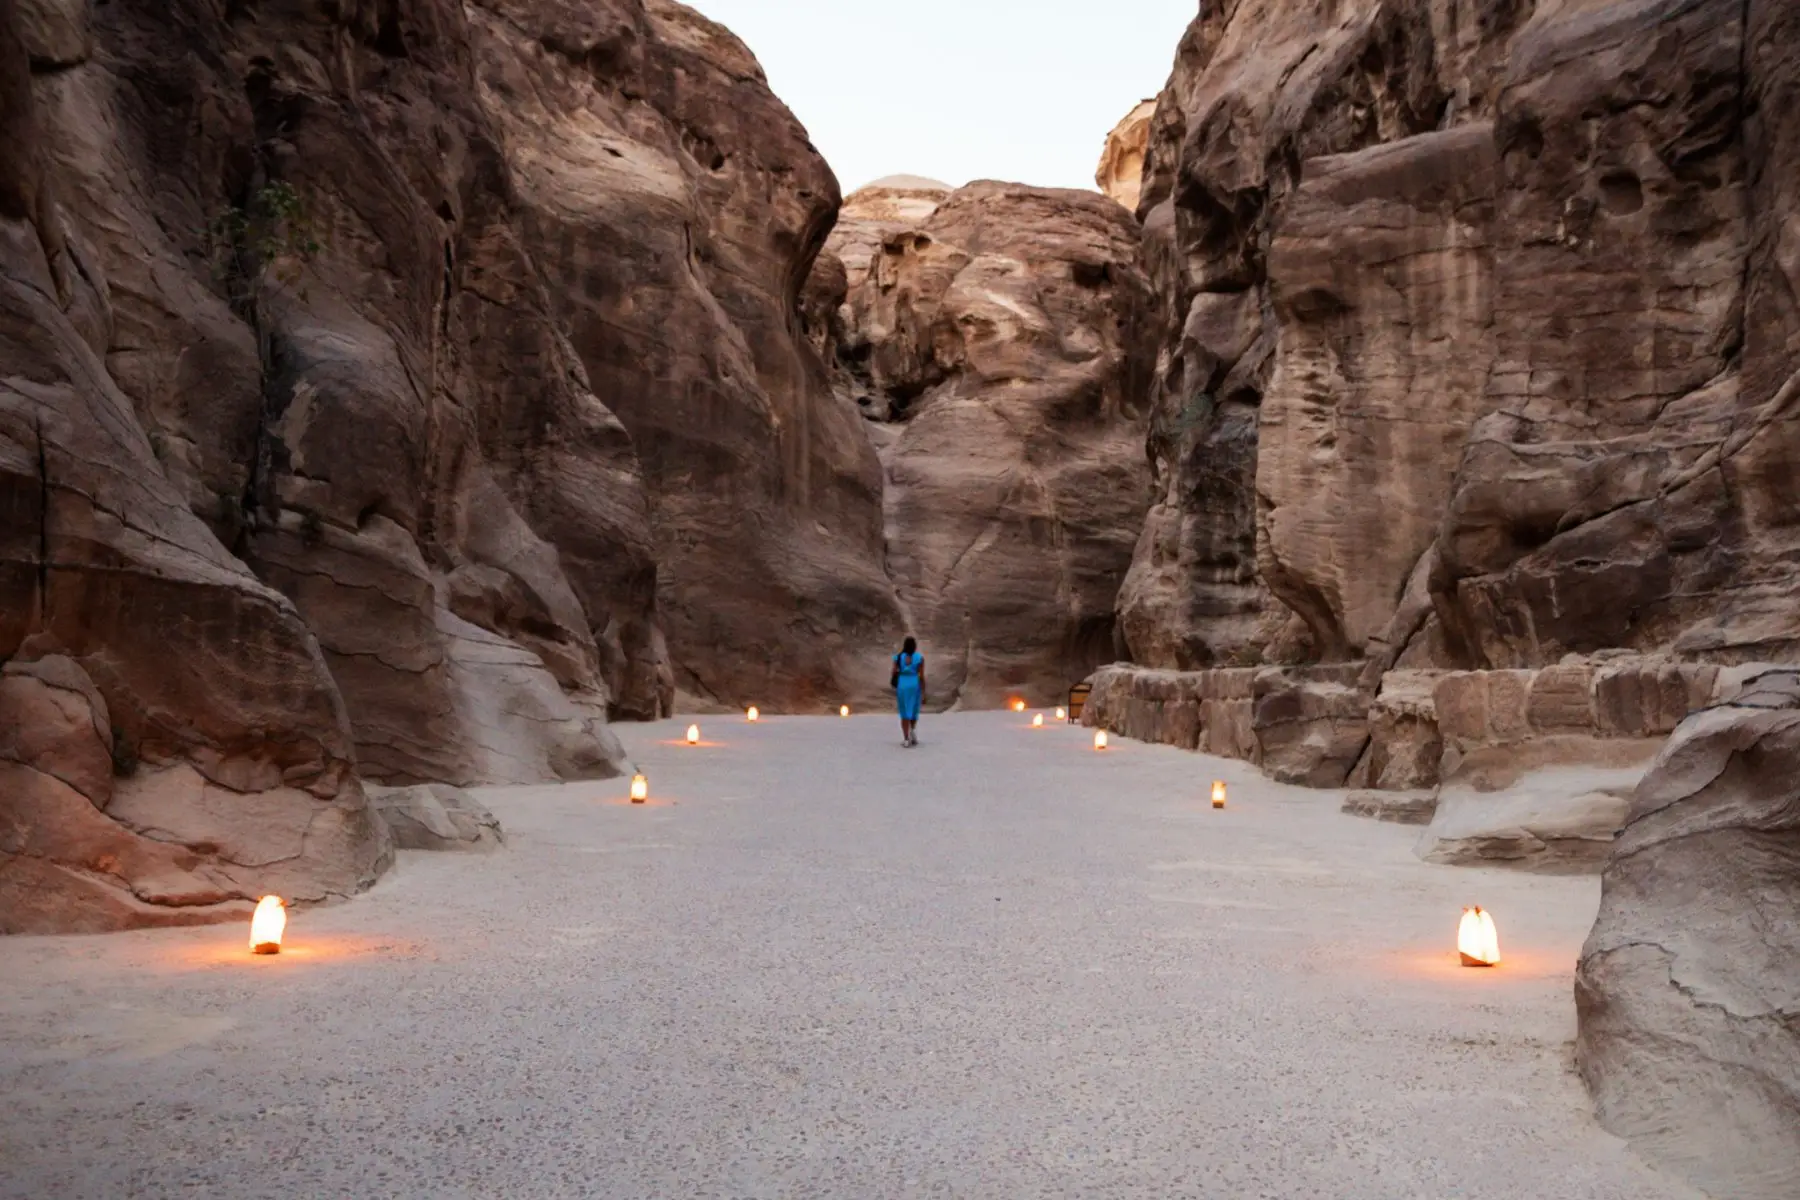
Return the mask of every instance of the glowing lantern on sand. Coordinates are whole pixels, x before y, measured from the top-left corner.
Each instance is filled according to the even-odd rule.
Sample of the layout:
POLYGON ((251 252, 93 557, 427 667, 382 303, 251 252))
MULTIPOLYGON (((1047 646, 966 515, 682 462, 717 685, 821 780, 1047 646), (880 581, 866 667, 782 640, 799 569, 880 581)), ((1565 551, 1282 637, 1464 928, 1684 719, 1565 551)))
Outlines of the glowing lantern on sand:
POLYGON ((1458 946, 1462 964, 1466 966, 1484 967, 1497 965, 1501 960, 1498 944, 1496 926, 1490 913, 1477 906, 1464 909, 1459 927, 1458 946))
POLYGON ((279 896, 267 895, 261 898, 253 914, 250 938, 250 947, 255 954, 279 954, 286 921, 284 903, 279 896))
POLYGON ((746 716, 748 721, 755 722, 759 720, 760 714, 759 709, 755 706, 750 706, 747 711, 746 716))
POLYGON ((633 804, 642 804, 647 802, 648 790, 647 777, 640 773, 633 776, 630 788, 630 799, 633 804))
POLYGON ((1226 784, 1222 781, 1213 781, 1211 792, 1211 801, 1213 809, 1222 809, 1226 807, 1227 797, 1227 791, 1226 784))
POLYGON ((688 728, 686 734, 686 740, 688 745, 698 745, 700 741, 700 732, 697 724, 691 724, 688 728))
POLYGON ((850 709, 848 705, 841 705, 839 711, 841 717, 848 717, 850 714, 850 709))
POLYGON ((1015 712, 1023 712, 1026 706, 1024 700, 1019 698, 1014 698, 1009 701, 1010 708, 1015 712))
POLYGON ((1055 708, 1055 716, 1057 720, 1062 721, 1067 720, 1067 713, 1066 709, 1062 707, 1055 708))
POLYGON ((1035 714, 1031 723, 1034 728, 1042 728, 1044 725, 1044 718, 1042 713, 1035 714))
POLYGON ((1108 749, 1108 734, 1104 729, 1096 732, 1093 745, 1096 750, 1102 751, 1108 749))

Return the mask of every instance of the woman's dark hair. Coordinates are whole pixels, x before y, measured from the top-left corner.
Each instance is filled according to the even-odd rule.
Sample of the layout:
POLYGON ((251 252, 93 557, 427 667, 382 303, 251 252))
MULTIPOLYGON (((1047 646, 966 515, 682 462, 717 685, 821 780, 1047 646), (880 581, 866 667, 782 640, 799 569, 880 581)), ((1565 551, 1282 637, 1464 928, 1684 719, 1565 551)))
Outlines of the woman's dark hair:
POLYGON ((917 644, 915 637, 907 636, 904 640, 902 650, 902 654, 912 654, 916 652, 917 644))

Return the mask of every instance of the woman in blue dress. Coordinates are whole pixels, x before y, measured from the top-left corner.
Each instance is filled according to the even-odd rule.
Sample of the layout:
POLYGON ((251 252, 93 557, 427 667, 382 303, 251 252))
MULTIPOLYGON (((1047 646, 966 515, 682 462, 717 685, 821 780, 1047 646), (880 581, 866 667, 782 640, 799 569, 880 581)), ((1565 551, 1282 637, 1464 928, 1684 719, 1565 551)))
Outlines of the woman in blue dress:
POLYGON ((894 657, 891 683, 895 690, 904 746, 912 747, 917 745, 916 728, 925 689, 924 657, 918 653, 916 638, 909 636, 904 639, 902 651, 894 657))

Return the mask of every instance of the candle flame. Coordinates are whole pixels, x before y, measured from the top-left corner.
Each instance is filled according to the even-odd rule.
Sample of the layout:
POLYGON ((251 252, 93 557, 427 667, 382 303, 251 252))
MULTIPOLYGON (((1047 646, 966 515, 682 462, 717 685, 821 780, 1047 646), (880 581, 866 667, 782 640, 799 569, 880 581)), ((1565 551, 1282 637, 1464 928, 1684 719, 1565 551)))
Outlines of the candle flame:
POLYGON ((760 714, 759 709, 755 706, 750 706, 747 711, 746 716, 748 721, 755 722, 759 720, 760 714))
POLYGON ((1479 906, 1464 909, 1458 931, 1458 949, 1464 966, 1495 966, 1501 961, 1496 927, 1491 915, 1479 906))
POLYGON ((688 745, 698 745, 700 740, 700 731, 697 724, 690 724, 686 733, 686 740, 688 745))
POLYGON ((630 787, 630 793, 631 803, 640 804, 647 802, 648 790, 647 777, 640 773, 634 775, 630 787))
POLYGON ((1221 809, 1226 807, 1227 792, 1226 785, 1223 781, 1214 781, 1211 790, 1211 801, 1213 809, 1221 809))
POLYGON ((265 895, 259 901, 253 914, 249 944, 254 954, 274 954, 279 953, 286 922, 284 903, 280 897, 273 895, 265 895))
POLYGON ((1096 732, 1094 739, 1094 748, 1097 750, 1105 750, 1108 746, 1108 734, 1104 729, 1096 732))

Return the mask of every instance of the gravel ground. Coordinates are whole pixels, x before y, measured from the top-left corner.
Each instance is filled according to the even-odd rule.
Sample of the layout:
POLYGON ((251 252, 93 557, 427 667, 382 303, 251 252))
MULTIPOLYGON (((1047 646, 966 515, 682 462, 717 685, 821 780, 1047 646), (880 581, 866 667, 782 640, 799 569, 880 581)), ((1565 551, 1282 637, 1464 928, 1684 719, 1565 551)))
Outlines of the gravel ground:
POLYGON ((676 745, 686 720, 621 730, 652 782, 652 805, 625 805, 625 781, 486 792, 511 841, 491 856, 406 854, 386 882, 356 903, 295 913, 279 958, 250 957, 239 926, 82 938, 0 938, 0 1197, 230 1197, 1140 1197, 1694 1200, 1597 1128, 1570 1063, 1573 961, 1598 904, 1596 881, 1426 866, 1409 853, 1416 830, 1339 815, 1339 795, 1271 785, 1247 766, 1121 740, 1098 755, 1087 732, 986 712, 924 720, 922 748, 902 750, 891 718, 701 719, 708 745, 676 745), (1459 968, 1451 944, 1462 904, 1494 910, 1508 962, 1493 972, 1459 968), (1204 794, 1214 776, 1231 784, 1230 808, 1212 812, 1204 794))

